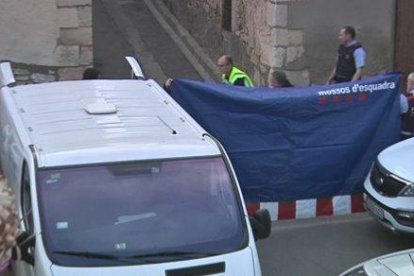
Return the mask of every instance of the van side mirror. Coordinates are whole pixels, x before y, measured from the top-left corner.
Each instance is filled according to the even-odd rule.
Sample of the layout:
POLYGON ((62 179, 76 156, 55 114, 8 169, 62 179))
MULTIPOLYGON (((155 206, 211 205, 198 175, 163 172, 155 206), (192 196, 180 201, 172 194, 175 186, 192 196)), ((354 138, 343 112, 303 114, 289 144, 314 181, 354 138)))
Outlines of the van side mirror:
POLYGON ((254 215, 249 217, 253 232, 255 239, 256 240, 265 239, 269 237, 271 232, 271 219, 269 211, 266 209, 259 209, 254 215))
POLYGON ((34 264, 34 260, 33 251, 35 244, 35 237, 34 235, 30 235, 26 232, 22 232, 17 238, 16 241, 16 245, 12 250, 12 259, 17 261, 20 260, 24 261, 29 264, 33 266, 34 264))

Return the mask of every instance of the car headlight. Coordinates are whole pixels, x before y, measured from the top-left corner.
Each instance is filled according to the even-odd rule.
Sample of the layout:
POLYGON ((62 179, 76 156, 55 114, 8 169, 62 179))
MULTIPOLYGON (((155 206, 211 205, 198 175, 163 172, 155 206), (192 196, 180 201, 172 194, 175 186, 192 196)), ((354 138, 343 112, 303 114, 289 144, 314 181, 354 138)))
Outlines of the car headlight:
POLYGON ((401 196, 414 197, 414 185, 408 185, 401 194, 401 196))
POLYGON ((359 266, 343 274, 342 276, 369 276, 366 272, 363 265, 362 265, 360 266, 359 266))

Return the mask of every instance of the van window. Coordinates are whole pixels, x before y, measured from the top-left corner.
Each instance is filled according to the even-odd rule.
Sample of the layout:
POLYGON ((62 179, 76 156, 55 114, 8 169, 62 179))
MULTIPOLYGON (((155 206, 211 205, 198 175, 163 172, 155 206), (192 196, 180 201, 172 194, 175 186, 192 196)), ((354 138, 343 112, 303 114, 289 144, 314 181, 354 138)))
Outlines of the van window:
POLYGON ((26 162, 25 164, 24 162, 22 174, 21 195, 21 204, 22 208, 23 220, 26 232, 30 234, 34 232, 33 225, 32 204, 31 198, 30 177, 30 172, 26 162))
MULTIPOLYGON (((39 172, 39 196, 41 207, 42 233, 48 255, 54 263, 67 266, 125 265, 123 261, 118 262, 110 259, 91 257, 91 252, 124 258, 139 264, 143 259, 128 257, 173 252, 199 252, 193 256, 181 255, 179 260, 194 257, 203 257, 203 254, 220 254, 238 250, 247 245, 247 232, 236 191, 223 160, 219 158, 146 162, 45 170, 39 172)), ((149 260, 145 257, 143 261, 162 262, 177 260, 166 254, 149 260)))

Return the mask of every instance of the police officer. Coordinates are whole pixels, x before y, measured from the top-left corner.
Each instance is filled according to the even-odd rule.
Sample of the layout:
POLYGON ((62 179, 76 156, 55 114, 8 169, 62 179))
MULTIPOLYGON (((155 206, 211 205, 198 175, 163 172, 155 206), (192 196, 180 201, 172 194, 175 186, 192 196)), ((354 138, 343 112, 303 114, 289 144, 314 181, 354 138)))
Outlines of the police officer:
POLYGON ((346 26, 341 29, 338 37, 340 44, 338 51, 337 61, 336 65, 330 75, 327 82, 328 84, 335 83, 347 82, 352 81, 356 81, 360 79, 362 75, 362 71, 365 65, 366 53, 361 44, 355 40, 356 34, 355 29, 350 26, 346 26))
MULTIPOLYGON (((414 137, 414 73, 410 73, 407 79, 407 91, 403 97, 405 97, 404 104, 405 105, 404 109, 404 111, 402 107, 402 124, 401 135, 403 140, 406 139, 414 137)), ((403 100, 400 102, 403 103, 403 100)))
POLYGON ((230 55, 224 55, 217 60, 217 66, 218 70, 221 75, 221 81, 224 83, 232 85, 248 87, 253 87, 253 84, 249 76, 244 72, 239 69, 233 65, 233 61, 230 55))

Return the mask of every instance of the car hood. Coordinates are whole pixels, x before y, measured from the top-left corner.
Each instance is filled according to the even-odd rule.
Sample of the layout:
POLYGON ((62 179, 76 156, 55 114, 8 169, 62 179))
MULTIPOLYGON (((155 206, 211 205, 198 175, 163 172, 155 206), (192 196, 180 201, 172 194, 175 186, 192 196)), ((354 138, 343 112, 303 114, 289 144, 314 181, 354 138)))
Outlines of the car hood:
POLYGON ((54 265, 50 266, 54 276, 72 276, 76 275, 89 276, 93 276, 97 275, 102 276, 114 276, 112 275, 123 276, 149 275, 158 276, 156 275, 165 276, 167 271, 172 270, 215 264, 223 262, 225 263, 225 272, 223 273, 213 274, 218 276, 227 275, 240 275, 251 276, 255 275, 254 266, 260 264, 254 264, 251 247, 248 247, 243 250, 227 254, 212 257, 164 263, 145 265, 135 265, 111 267, 65 267, 54 265))
POLYGON ((403 251, 384 256, 382 256, 367 262, 363 265, 368 275, 386 276, 390 275, 394 276, 397 275, 401 276, 410 275, 414 275, 414 265, 412 260, 414 260, 414 250, 409 250, 407 251, 403 251))
POLYGON ((387 170, 396 175, 404 179, 414 183, 414 138, 412 138, 401 142, 389 147, 380 153, 378 157, 378 160, 383 167, 387 170))

